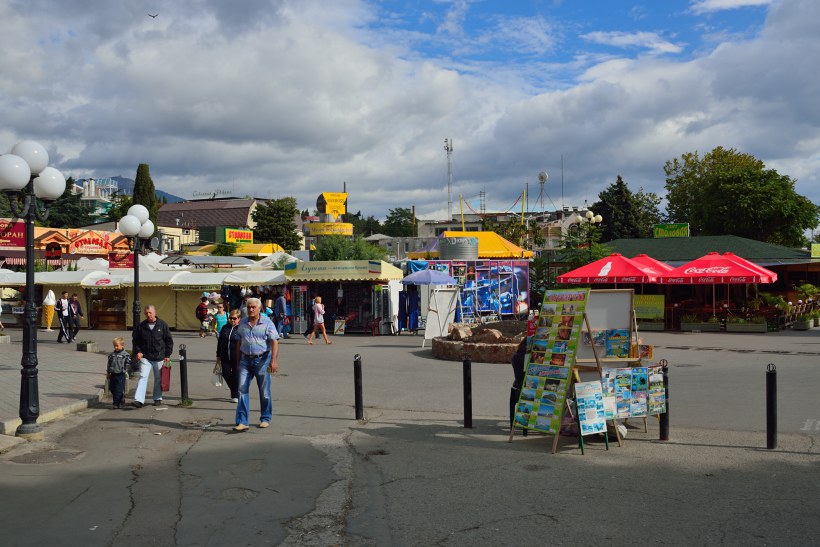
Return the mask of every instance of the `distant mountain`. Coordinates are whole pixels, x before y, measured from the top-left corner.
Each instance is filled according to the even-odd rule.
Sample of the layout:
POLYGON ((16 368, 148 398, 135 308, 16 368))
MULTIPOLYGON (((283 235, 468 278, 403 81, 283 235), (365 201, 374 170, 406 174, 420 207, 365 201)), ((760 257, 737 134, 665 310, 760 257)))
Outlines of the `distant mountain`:
MULTIPOLYGON (((109 177, 113 180, 117 181, 120 193, 132 194, 134 189, 135 181, 131 179, 120 176, 109 177)), ((156 193, 159 199, 165 197, 168 203, 177 203, 186 201, 184 198, 156 189, 156 193)))

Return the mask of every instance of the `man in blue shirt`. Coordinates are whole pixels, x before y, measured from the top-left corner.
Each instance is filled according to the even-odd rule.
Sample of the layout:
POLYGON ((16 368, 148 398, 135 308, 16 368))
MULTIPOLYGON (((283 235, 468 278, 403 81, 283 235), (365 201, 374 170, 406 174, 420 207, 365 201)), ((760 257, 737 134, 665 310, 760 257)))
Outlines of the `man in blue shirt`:
POLYGON ((278 296, 275 301, 274 310, 276 324, 277 330, 285 339, 289 338, 284 328, 284 322, 287 315, 287 301, 284 292, 278 294, 278 296))
POLYGON ((279 333, 271 320, 263 314, 261 301, 257 298, 248 298, 246 303, 248 316, 240 320, 238 329, 240 338, 236 345, 236 350, 240 357, 238 375, 238 386, 239 396, 234 431, 241 432, 248 430, 249 398, 249 389, 252 379, 255 378, 259 389, 261 412, 259 428, 268 428, 272 415, 272 407, 270 387, 270 375, 278 370, 277 358, 279 333))

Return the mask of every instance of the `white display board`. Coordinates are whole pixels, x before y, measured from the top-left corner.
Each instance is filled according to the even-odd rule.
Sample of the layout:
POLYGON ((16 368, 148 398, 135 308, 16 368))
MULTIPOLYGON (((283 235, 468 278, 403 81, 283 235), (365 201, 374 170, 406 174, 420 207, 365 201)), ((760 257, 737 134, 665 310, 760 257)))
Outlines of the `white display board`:
MULTIPOLYGON (((627 345, 635 335, 633 316, 633 305, 634 289, 606 289, 604 290, 591 290, 587 301, 586 310, 590 333, 600 343, 596 347, 598 356, 601 361, 613 361, 626 360, 607 356, 606 333, 611 333, 616 330, 623 331, 627 337, 627 345)), ((595 356, 586 331, 586 324, 584 324, 576 361, 578 363, 595 363, 595 356)))
POLYGON ((449 330, 450 325, 454 322, 459 292, 457 288, 436 288, 430 291, 429 302, 425 323, 424 338, 422 345, 424 347, 426 340, 447 335, 449 330))

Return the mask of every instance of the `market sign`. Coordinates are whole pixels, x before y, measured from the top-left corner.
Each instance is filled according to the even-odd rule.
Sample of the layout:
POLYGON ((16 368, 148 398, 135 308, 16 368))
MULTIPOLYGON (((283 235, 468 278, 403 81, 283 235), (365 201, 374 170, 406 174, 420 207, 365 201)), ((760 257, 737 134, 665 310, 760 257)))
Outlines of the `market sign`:
POLYGON ((25 247, 25 223, 22 221, 13 221, 4 219, 0 219, 0 246, 7 247, 25 247))
POLYGON ((113 251, 108 253, 109 269, 133 269, 134 265, 134 255, 128 251, 113 251))
POLYGON ((86 231, 71 241, 68 252, 82 254, 105 254, 111 251, 112 246, 110 240, 110 233, 106 232, 102 235, 94 231, 86 231))
POLYGON ((347 193, 339 193, 323 192, 317 201, 317 208, 320 213, 328 214, 338 216, 346 213, 345 205, 347 200, 347 193))
POLYGON ((62 248, 59 243, 55 242, 51 242, 46 245, 45 252, 45 256, 47 260, 58 260, 62 258, 62 248))
POLYGON ((688 237, 690 236, 688 223, 675 223, 671 224, 653 224, 653 238, 665 238, 688 237))
POLYGON ((229 228, 225 228, 225 237, 224 239, 226 243, 253 243, 253 230, 229 228))
POLYGON ((820 258, 820 244, 814 243, 812 244, 811 245, 811 258, 820 258))
POLYGON ((353 235, 353 224, 349 223, 312 223, 307 224, 309 236, 338 235, 351 236, 353 235))
POLYGON ((653 319, 664 316, 665 295, 634 295, 633 303, 634 307, 635 315, 637 319, 653 319))

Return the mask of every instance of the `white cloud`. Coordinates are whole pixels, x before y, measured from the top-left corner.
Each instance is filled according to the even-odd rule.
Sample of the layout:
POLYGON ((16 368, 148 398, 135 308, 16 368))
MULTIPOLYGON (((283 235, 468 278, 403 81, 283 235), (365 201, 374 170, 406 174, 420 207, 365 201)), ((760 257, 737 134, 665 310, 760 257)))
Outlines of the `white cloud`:
POLYGON ((595 31, 580 36, 594 43, 624 48, 644 48, 648 49, 653 53, 663 54, 664 53, 679 53, 684 49, 681 45, 672 43, 660 37, 657 33, 651 32, 618 32, 620 31, 609 32, 595 31))
POLYGON ((700 14, 732 9, 736 9, 746 7, 763 6, 772 4, 773 0, 695 0, 691 7, 691 11, 696 14, 700 14))

